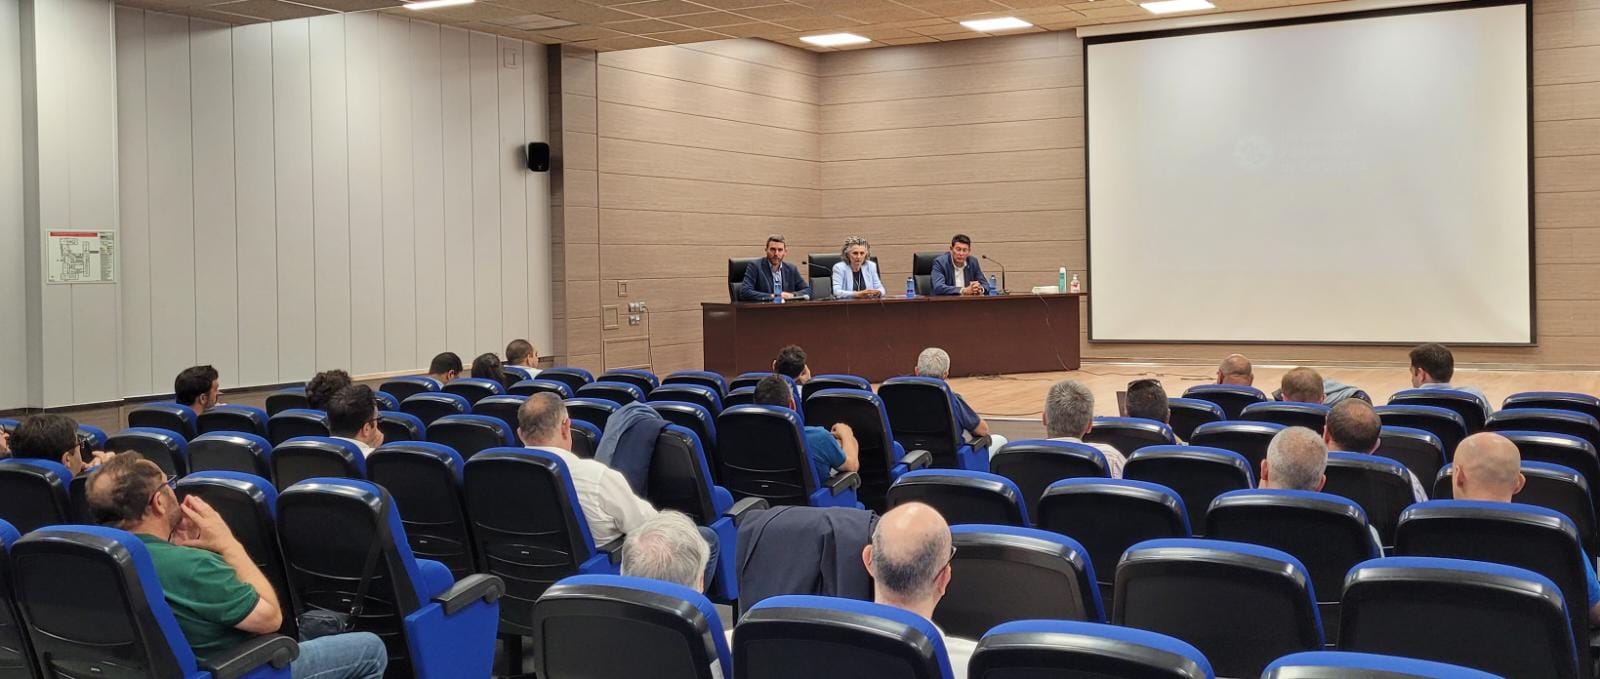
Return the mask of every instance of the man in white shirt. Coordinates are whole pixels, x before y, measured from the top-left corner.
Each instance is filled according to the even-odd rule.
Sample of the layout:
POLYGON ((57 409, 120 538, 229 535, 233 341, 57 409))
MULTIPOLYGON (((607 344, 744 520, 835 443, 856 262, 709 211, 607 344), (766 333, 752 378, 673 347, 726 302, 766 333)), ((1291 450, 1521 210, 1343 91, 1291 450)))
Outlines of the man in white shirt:
POLYGON ((504 365, 522 367, 530 375, 530 379, 536 377, 540 371, 538 365, 540 358, 535 347, 526 339, 516 339, 507 344, 505 353, 506 359, 504 365))
MULTIPOLYGON (((1370 404, 1359 399, 1349 398, 1338 403, 1329 412, 1324 431, 1324 441, 1329 451, 1370 454, 1377 450, 1381 442, 1381 421, 1370 404)), ((1405 473, 1409 479, 1415 502, 1421 502, 1429 500, 1428 494, 1414 474, 1408 468, 1405 473)))
POLYGON ((363 456, 369 456, 373 450, 384 443, 384 437, 379 425, 380 417, 374 393, 370 387, 363 385, 352 385, 344 387, 333 394, 327 404, 330 432, 334 437, 354 443, 360 450, 363 456))
POLYGON ((1411 383, 1414 388, 1446 389, 1464 392, 1473 396, 1483 410, 1485 421, 1493 414, 1494 408, 1485 394, 1476 387, 1452 384, 1454 369, 1453 353, 1446 347, 1436 343, 1421 345, 1412 349, 1409 355, 1411 383))
MULTIPOLYGON (((1063 380, 1052 385, 1045 400, 1043 418, 1047 436, 1052 440, 1080 443, 1086 443, 1080 439, 1092 429, 1095 404, 1093 394, 1086 386, 1075 380, 1063 380)), ((1113 478, 1121 478, 1126 456, 1113 446, 1101 443, 1087 443, 1101 452, 1107 464, 1109 474, 1113 478)))
POLYGON ((526 447, 553 453, 565 463, 595 545, 603 545, 639 528, 643 523, 657 514, 657 510, 646 501, 636 496, 627 481, 620 473, 595 460, 578 458, 572 451, 571 421, 564 403, 554 394, 545 392, 531 395, 518 411, 518 437, 526 447))
MULTIPOLYGON (((945 519, 928 504, 910 502, 896 507, 880 517, 870 544, 863 548, 862 558, 874 582, 874 602, 913 612, 931 621, 933 612, 946 591, 952 572, 950 563, 954 555, 951 532, 945 519)), ((976 641, 946 635, 939 629, 955 679, 965 679, 970 659, 976 647, 976 641)))

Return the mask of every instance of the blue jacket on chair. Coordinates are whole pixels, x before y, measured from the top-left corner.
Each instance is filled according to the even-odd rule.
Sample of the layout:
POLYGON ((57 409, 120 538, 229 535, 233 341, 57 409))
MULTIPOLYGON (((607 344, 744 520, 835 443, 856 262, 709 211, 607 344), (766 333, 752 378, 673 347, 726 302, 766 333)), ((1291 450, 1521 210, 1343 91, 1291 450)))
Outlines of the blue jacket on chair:
MULTIPOLYGON (((959 295, 962 289, 954 285, 955 275, 952 256, 947 252, 935 259, 932 266, 931 279, 933 295, 959 295)), ((978 281, 982 284, 987 294, 994 294, 994 291, 985 277, 975 256, 969 256, 964 267, 964 274, 966 282, 978 281)))
POLYGON ((809 297, 811 293, 809 279, 801 275, 797 267, 787 262, 782 263, 780 273, 781 285, 776 291, 773 284, 771 267, 764 258, 750 263, 747 267, 739 291, 740 301, 770 301, 775 291, 789 292, 809 297))

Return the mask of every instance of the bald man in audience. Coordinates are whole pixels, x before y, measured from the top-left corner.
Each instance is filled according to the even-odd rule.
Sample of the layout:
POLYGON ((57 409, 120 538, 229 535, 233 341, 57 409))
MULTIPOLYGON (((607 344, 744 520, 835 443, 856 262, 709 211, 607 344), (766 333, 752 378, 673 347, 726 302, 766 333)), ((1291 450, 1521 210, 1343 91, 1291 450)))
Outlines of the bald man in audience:
MULTIPOLYGON (((1324 440, 1329 451, 1366 454, 1375 453, 1381 443, 1381 421, 1371 404, 1359 399, 1351 398, 1342 401, 1332 407, 1328 415, 1324 431, 1324 440)), ((1407 468, 1406 474, 1410 482, 1415 502, 1428 500, 1428 495, 1418 478, 1407 468)))
POLYGON ((1306 427, 1288 427, 1276 434, 1269 444, 1266 456, 1260 464, 1259 488, 1267 489, 1320 491, 1325 483, 1325 469, 1327 458, 1327 449, 1321 436, 1306 427))
POLYGON ((1314 369, 1303 367, 1298 367, 1286 372, 1281 381, 1280 392, 1282 401, 1320 404, 1324 402, 1324 380, 1314 369))
POLYGON ((1253 386, 1253 367, 1247 357, 1240 354, 1232 354, 1225 358, 1220 365, 1217 374, 1217 384, 1224 384, 1244 386, 1253 386))
MULTIPOLYGON (((1525 479, 1520 470, 1520 454, 1515 444, 1498 433, 1484 432, 1467 437, 1459 444, 1453 461, 1452 490, 1455 499, 1494 502, 1512 502, 1514 497, 1524 487, 1525 479)), ((1591 624, 1600 624, 1600 582, 1597 578, 1592 559, 1585 552, 1583 559, 1587 584, 1587 602, 1591 624)))
MULTIPOLYGON (((933 613, 950 582, 954 552, 950 529, 944 518, 928 504, 912 502, 897 506, 882 516, 878 522, 870 544, 863 548, 862 557, 867 570, 874 578, 874 602, 907 610, 931 621, 933 613)), ((977 645, 974 641, 946 635, 939 629, 955 679, 965 679, 970 658, 977 645)))

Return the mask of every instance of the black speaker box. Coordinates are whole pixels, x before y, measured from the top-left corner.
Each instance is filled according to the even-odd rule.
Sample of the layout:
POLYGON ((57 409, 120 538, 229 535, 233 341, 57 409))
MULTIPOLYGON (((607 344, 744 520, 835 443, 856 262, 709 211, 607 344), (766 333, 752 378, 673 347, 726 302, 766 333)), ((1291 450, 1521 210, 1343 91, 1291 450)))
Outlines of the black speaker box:
POLYGON ((548 143, 540 142, 533 142, 526 145, 527 165, 529 170, 535 172, 548 172, 550 168, 550 147, 548 143))

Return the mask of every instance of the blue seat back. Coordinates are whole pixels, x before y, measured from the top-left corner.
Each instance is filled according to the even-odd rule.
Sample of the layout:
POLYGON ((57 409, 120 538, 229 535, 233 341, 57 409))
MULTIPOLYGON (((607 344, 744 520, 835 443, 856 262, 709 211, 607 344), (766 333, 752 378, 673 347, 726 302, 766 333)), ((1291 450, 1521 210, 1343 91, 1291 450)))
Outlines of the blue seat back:
POLYGON ((418 417, 426 428, 442 416, 470 413, 472 403, 465 397, 458 394, 443 392, 428 392, 415 395, 402 401, 401 411, 418 417))
POLYGON ((282 389, 267 396, 265 400, 265 408, 270 417, 286 410, 295 409, 311 409, 303 386, 282 389))
POLYGON ((471 404, 488 397, 506 393, 504 385, 494 379, 474 378, 458 378, 440 388, 442 392, 461 396, 471 404))
POLYGON ((984 524, 1026 527, 1030 525, 1022 493, 1011 480, 993 473, 959 470, 928 469, 909 472, 901 477, 890 487, 887 498, 890 508, 910 502, 922 502, 935 508, 951 525, 968 524, 984 524))
POLYGON ((646 396, 649 403, 666 402, 684 402, 698 404, 714 414, 719 413, 722 407, 720 395, 710 387, 693 384, 667 384, 653 390, 646 396))
POLYGON ((457 580, 475 572, 476 567, 462 490, 464 458, 450 447, 432 442, 410 441, 384 444, 373 452, 366 460, 368 479, 389 491, 397 506, 414 555, 443 563, 457 580))
POLYGON ((538 393, 553 393, 564 400, 574 397, 574 389, 564 382, 550 379, 535 379, 518 381, 507 390, 510 395, 529 396, 538 393))
POLYGON ((585 369, 572 367, 556 367, 540 371, 538 379, 557 381, 566 385, 574 393, 582 386, 594 381, 592 374, 585 369))
POLYGON ((681 384, 689 384, 705 386, 712 389, 719 397, 727 393, 728 389, 727 382, 722 375, 711 371, 685 370, 672 372, 662 379, 662 385, 681 384))
POLYGON ((971 679, 1000 679, 1014 677, 1071 677, 1080 675, 1092 677, 1123 678, 1212 679, 1214 675, 1209 662, 1199 650, 1181 640, 1152 632, 1098 623, 1046 619, 1009 622, 989 630, 981 639, 972 657, 967 676, 971 679))
POLYGON ((302 409, 288 409, 271 416, 268 423, 268 439, 274 446, 294 438, 305 436, 321 436, 325 437, 330 435, 330 424, 326 413, 320 410, 302 409))
POLYGON ((802 401, 809 402, 812 396, 820 391, 834 389, 845 389, 872 392, 871 382, 863 378, 855 375, 843 374, 820 374, 814 376, 800 388, 802 401))
POLYGON ((807 400, 804 418, 807 425, 830 429, 834 424, 843 423, 849 425, 858 444, 859 475, 862 479, 857 496, 866 507, 876 510, 885 510, 885 495, 891 483, 894 469, 904 456, 904 448, 894 440, 885 409, 880 398, 869 389, 838 388, 813 391, 807 400))
POLYGON ((1182 498, 1191 530, 1203 530, 1205 513, 1213 499, 1225 492, 1251 488, 1255 486, 1254 469, 1242 455, 1227 450, 1197 446, 1163 446, 1143 449, 1129 457, 1124 467, 1123 478, 1153 483, 1172 489, 1182 498))
POLYGON ((1484 406, 1473 393, 1455 389, 1431 388, 1416 388, 1397 392, 1390 397, 1388 405, 1418 405, 1438 407, 1453 411, 1461 416, 1468 434, 1475 433, 1483 429, 1485 422, 1484 406))
POLYGON ((1040 618, 1104 622, 1105 616, 1094 567, 1084 547, 1072 538, 1042 530, 995 525, 960 525, 951 527, 954 552, 950 582, 932 617, 946 634, 974 640, 997 625, 1008 622, 1040 618))
POLYGON ((748 387, 753 388, 762 379, 770 375, 777 374, 772 371, 752 371, 742 373, 737 376, 728 383, 729 392, 748 387))
MULTIPOLYGON (((1436 476, 1445 463, 1445 453, 1442 440, 1436 435, 1426 430, 1392 425, 1381 427, 1379 444, 1375 454, 1394 460, 1409 469, 1417 479, 1424 484, 1436 476)), ((1366 452, 1362 451, 1343 451, 1348 452, 1366 452)))
POLYGON ((1244 457, 1253 469, 1258 469, 1265 458, 1267 448, 1272 438, 1286 427, 1279 424, 1264 422, 1224 421, 1203 425, 1197 428, 1189 442, 1194 445, 1218 448, 1235 452, 1244 457))
POLYGON ((374 397, 377 407, 380 412, 399 412, 400 398, 392 394, 380 390, 374 392, 374 397))
POLYGON ((638 369, 612 369, 604 372, 596 378, 596 382, 611 382, 629 384, 638 388, 642 393, 647 394, 660 385, 660 381, 656 375, 648 370, 638 369))
MULTIPOLYGON (((1596 535, 1596 518, 1591 489, 1582 475, 1569 467, 1546 462, 1523 461, 1520 468, 1526 484, 1513 498, 1513 502, 1535 505, 1555 510, 1574 522, 1586 554, 1600 554, 1600 536, 1596 535)), ((1447 465, 1435 479, 1431 498, 1436 499, 1453 499, 1452 467, 1447 465)))
POLYGON ((1109 478, 1108 464, 1101 452, 1091 445, 1062 441, 1028 439, 1010 442, 990 456, 990 471, 1011 480, 1020 491, 1030 516, 1037 516, 1039 501, 1047 487, 1060 480, 1075 478, 1109 478))
POLYGON ((68 493, 68 485, 72 477, 71 472, 59 462, 26 458, 0 459, 0 519, 8 522, 24 535, 41 527, 69 523, 72 517, 68 493))
POLYGON ((610 417, 619 409, 621 404, 614 401, 598 398, 577 397, 564 401, 570 418, 575 421, 581 420, 592 424, 603 432, 610 417))
POLYGON ((1600 419, 1600 398, 1589 394, 1566 392, 1521 392, 1510 396, 1502 403, 1502 409, 1522 409, 1527 408, 1569 410, 1600 419))
POLYGON ((927 450, 932 455, 934 467, 955 469, 962 468, 957 454, 963 445, 963 434, 955 420, 953 398, 948 386, 942 379, 915 376, 889 378, 881 384, 878 392, 885 406, 894 437, 905 450, 927 450))
POLYGON ((1496 679, 1494 675, 1461 666, 1402 657, 1340 651, 1309 651, 1285 656, 1269 664, 1261 679, 1369 679, 1382 676, 1387 679, 1496 679))
POLYGON ((426 376, 403 376, 390 379, 381 384, 380 390, 389 394, 403 402, 406 398, 421 393, 440 391, 442 386, 436 379, 426 376))
POLYGON ((1600 449, 1600 421, 1589 415, 1571 410, 1524 408, 1517 408, 1499 411, 1489 418, 1486 428, 1492 431, 1536 431, 1578 437, 1600 449))
POLYGON ((783 595, 766 599, 752 607, 738 625, 734 638, 733 659, 736 678, 799 679, 851 676, 914 679, 949 679, 953 677, 943 638, 931 622, 911 612, 883 604, 809 595, 783 595))
POLYGON ((536 374, 534 370, 525 366, 507 365, 502 365, 502 370, 505 377, 505 381, 504 385, 508 390, 510 386, 522 381, 533 379, 536 374))
POLYGON ((159 428, 173 432, 186 440, 197 435, 197 416, 189 406, 173 403, 148 403, 130 409, 127 417, 128 427, 133 428, 159 428))
POLYGON ((812 494, 820 485, 814 474, 803 438, 800 419, 794 411, 776 406, 744 405, 726 408, 718 419, 719 447, 715 456, 719 467, 715 478, 737 498, 756 497, 765 499, 772 505, 808 505, 812 494))
POLYGON ((571 425, 573 448, 572 452, 580 458, 592 459, 597 452, 599 441, 602 435, 600 428, 590 422, 573 419, 571 425))
POLYGON ((450 415, 439 418, 427 427, 427 440, 451 447, 465 459, 469 459, 480 451, 492 448, 517 445, 514 427, 497 417, 467 414, 463 415, 450 415))
POLYGON ((359 448, 351 441, 328 437, 305 436, 295 438, 275 446, 269 459, 272 469, 272 480, 280 492, 305 479, 319 477, 362 479, 366 476, 365 459, 359 448))
POLYGON ((166 473, 178 476, 186 475, 190 470, 187 452, 187 440, 175 432, 164 429, 149 427, 133 427, 119 432, 115 435, 108 438, 105 444, 107 450, 115 452, 133 451, 154 462, 166 473))
POLYGON ((1089 432, 1082 437, 1086 442, 1099 443, 1112 446, 1125 456, 1131 454, 1141 448, 1153 445, 1171 445, 1176 443, 1175 435, 1167 424, 1150 419, 1127 417, 1096 417, 1089 432))
POLYGON ((1221 406, 1209 400, 1179 397, 1169 399, 1169 424, 1178 438, 1187 441, 1197 427, 1206 423, 1224 421, 1227 417, 1221 406))
POLYGON ((490 416, 499 419, 504 422, 514 431, 518 425, 518 411, 526 401, 527 396, 513 395, 508 394, 488 397, 481 400, 473 405, 472 414, 490 416))
POLYGON ((1131 545, 1147 540, 1162 538, 1189 537, 1191 532, 1183 499, 1172 489, 1152 483, 1127 479, 1075 478, 1055 482, 1046 489, 1034 514, 1036 527, 1072 537, 1084 546, 1091 558, 1099 581, 1103 600, 1110 602, 1118 560, 1131 545))
POLYGON ((1545 462, 1568 467, 1582 474, 1591 489, 1600 486, 1600 459, 1593 444, 1579 436, 1545 431, 1513 430, 1495 430, 1516 445, 1522 460, 1545 462))
POLYGON ((202 434, 217 432, 239 432, 265 436, 267 432, 267 424, 269 416, 265 410, 251 406, 235 405, 218 405, 207 410, 197 416, 197 433, 202 434))
POLYGON ((564 579, 546 591, 534 608, 532 624, 539 677, 649 677, 661 679, 720 679, 731 674, 730 654, 715 607, 699 592, 671 583, 651 579, 606 575, 583 575, 564 579), (628 640, 626 653, 595 653, 594 649, 611 645, 620 638, 628 640))
POLYGON ((211 471, 231 471, 252 474, 264 478, 271 478, 270 460, 271 444, 262 436, 236 432, 214 432, 199 436, 188 444, 190 472, 211 471))
MULTIPOLYGON (((276 524, 277 491, 268 479, 253 474, 227 471, 203 471, 192 473, 177 482, 175 491, 180 499, 192 495, 197 496, 217 511, 251 559, 273 587, 284 610, 293 612, 293 594, 289 587, 276 524)), ((285 614, 278 633, 297 638, 295 615, 285 614)))
POLYGON ((724 409, 737 405, 749 405, 754 404, 754 386, 732 387, 722 401, 724 409))
POLYGON ((1408 403, 1382 406, 1378 406, 1374 408, 1383 426, 1398 426, 1424 430, 1438 437, 1443 447, 1446 461, 1452 460, 1456 448, 1468 433, 1466 422, 1461 415, 1452 410, 1435 406, 1408 403))
POLYGON ((414 415, 403 412, 379 412, 379 427, 384 436, 385 442, 411 441, 418 441, 425 440, 426 434, 426 428, 421 419, 414 415))
POLYGON ((32 649, 27 639, 27 633, 18 609, 12 585, 12 569, 9 550, 22 535, 10 524, 0 519, 0 677, 7 679, 34 679, 37 675, 32 649))
POLYGON ((720 513, 713 496, 713 481, 700 440, 691 430, 677 425, 669 425, 658 434, 648 473, 648 501, 659 510, 675 510, 683 513, 698 525, 706 526, 717 520, 720 513))
POLYGON ((1299 426, 1308 428, 1319 433, 1323 432, 1330 407, 1319 403, 1309 403, 1278 401, 1252 404, 1245 407, 1241 412, 1240 420, 1277 423, 1286 426, 1299 426))
POLYGON ((598 381, 578 388, 575 393, 578 398, 600 399, 615 402, 620 406, 631 403, 646 401, 646 392, 633 384, 613 381, 598 381))
POLYGON ((1394 533, 1401 512, 1416 500, 1404 467, 1395 461, 1373 455, 1349 453, 1329 453, 1325 470, 1326 479, 1323 492, 1352 500, 1365 511, 1368 521, 1378 533, 1384 546, 1393 545, 1394 533))
POLYGON ((1269 399, 1262 391, 1252 386, 1219 384, 1202 384, 1189 387, 1183 394, 1184 398, 1203 400, 1217 404, 1222 409, 1226 420, 1238 420, 1247 405, 1264 402, 1269 399))
POLYGON ((682 426, 696 433, 708 455, 707 459, 715 475, 717 465, 714 457, 718 441, 716 425, 716 416, 720 413, 714 413, 702 406, 694 403, 670 401, 657 401, 649 403, 651 407, 666 420, 670 423, 682 426))

